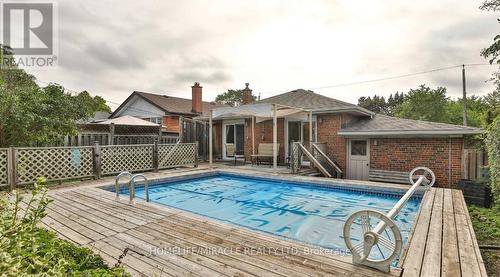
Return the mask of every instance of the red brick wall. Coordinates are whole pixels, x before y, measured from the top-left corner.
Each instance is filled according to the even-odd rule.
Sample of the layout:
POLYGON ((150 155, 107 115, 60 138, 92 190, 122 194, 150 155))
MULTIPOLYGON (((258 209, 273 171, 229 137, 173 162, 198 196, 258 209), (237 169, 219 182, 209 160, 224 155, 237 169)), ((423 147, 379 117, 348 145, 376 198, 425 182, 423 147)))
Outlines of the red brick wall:
MULTIPOLYGON (((258 147, 259 143, 273 143, 273 120, 268 120, 263 122, 257 123, 255 125, 255 153, 258 154, 258 147)), ((284 125, 284 119, 280 117, 277 121, 277 138, 279 145, 279 164, 286 162, 285 157, 284 125)), ((247 161, 251 161, 252 147, 252 141, 251 137, 252 133, 252 129, 251 119, 247 119, 245 123, 245 156, 247 161)))
POLYGON ((347 142, 346 138, 337 134, 343 124, 351 122, 354 118, 353 116, 346 114, 325 114, 323 115, 317 115, 317 130, 317 141, 320 143, 326 143, 326 147, 327 155, 335 162, 339 164, 340 168, 344 171, 344 176, 346 171, 346 146, 347 142))
POLYGON ((163 119, 163 125, 167 127, 164 130, 164 131, 169 132, 173 132, 178 133, 179 131, 180 126, 179 125, 179 116, 172 116, 168 115, 170 116, 164 116, 163 119))
MULTIPOLYGON (((425 166, 431 169, 436 175, 436 185, 442 187, 449 187, 449 162, 450 138, 382 138, 380 139, 371 139, 370 148, 370 164, 372 169, 378 169, 400 171, 409 171, 418 166, 425 166)), ((463 142, 463 138, 451 138, 451 185, 456 186, 461 176, 461 161, 463 142)))

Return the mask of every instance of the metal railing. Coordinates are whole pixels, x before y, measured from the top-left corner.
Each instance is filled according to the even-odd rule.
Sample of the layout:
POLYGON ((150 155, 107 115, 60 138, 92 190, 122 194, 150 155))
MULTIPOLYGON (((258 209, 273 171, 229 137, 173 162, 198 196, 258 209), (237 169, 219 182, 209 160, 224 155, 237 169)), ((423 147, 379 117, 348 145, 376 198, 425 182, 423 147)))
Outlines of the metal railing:
POLYGON ((115 186, 116 200, 118 201, 120 198, 120 187, 119 180, 123 177, 129 177, 128 185, 129 191, 129 202, 130 204, 134 204, 135 194, 135 188, 136 186, 135 179, 140 178, 142 178, 145 183, 144 188, 145 186, 145 191, 146 201, 149 202, 149 182, 147 178, 142 174, 137 174, 133 175, 129 172, 125 171, 117 175, 115 179, 115 186))
POLYGON ((413 185, 400 199, 386 215, 376 210, 361 210, 354 213, 349 217, 344 226, 343 232, 344 240, 348 249, 351 251, 354 264, 359 264, 371 267, 389 273, 392 262, 398 258, 401 253, 403 244, 401 232, 393 220, 416 191, 423 187, 426 191, 434 184, 436 179, 434 173, 429 169, 425 167, 416 167, 409 175, 410 181, 413 185), (361 225, 361 230, 362 238, 360 243, 353 245, 353 241, 359 241, 359 239, 352 237, 354 227, 361 225), (375 245, 382 256, 382 259, 376 258, 370 258, 371 252, 375 245), (382 249, 384 249, 389 253, 388 257, 384 257, 382 249), (378 223, 372 229, 372 224, 373 220, 378 220, 378 223), (416 171, 424 171, 423 175, 415 175, 416 171), (427 180, 426 174, 430 174, 431 180, 427 180), (384 231, 387 236, 381 235, 384 231), (419 179, 415 182, 416 176, 419 179))

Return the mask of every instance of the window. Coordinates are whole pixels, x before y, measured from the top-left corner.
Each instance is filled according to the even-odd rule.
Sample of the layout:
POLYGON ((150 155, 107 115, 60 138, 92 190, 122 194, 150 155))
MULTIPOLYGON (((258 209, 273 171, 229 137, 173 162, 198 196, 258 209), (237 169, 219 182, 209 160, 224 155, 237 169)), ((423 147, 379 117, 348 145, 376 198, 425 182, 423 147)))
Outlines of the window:
POLYGON ((233 144, 235 143, 234 134, 234 125, 227 125, 226 128, 226 143, 230 143, 233 144))
POLYGON ((351 141, 351 155, 358 156, 366 156, 367 154, 367 141, 365 140, 355 140, 351 141))
POLYGON ((153 117, 148 120, 151 122, 157 124, 162 125, 162 117, 153 117))

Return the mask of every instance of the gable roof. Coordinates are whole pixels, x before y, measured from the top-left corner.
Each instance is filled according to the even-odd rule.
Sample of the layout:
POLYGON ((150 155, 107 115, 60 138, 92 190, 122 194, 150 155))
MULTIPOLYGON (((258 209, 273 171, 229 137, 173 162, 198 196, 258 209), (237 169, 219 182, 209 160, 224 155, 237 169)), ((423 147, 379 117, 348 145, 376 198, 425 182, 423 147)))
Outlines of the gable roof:
MULTIPOLYGON (((110 117, 116 116, 114 115, 125 106, 127 102, 131 100, 135 96, 140 97, 161 110, 167 113, 172 114, 189 115, 196 116, 200 115, 192 112, 192 100, 184 98, 148 93, 144 92, 134 91, 111 115, 110 117)), ((222 104, 218 104, 214 102, 208 102, 202 101, 202 115, 208 115, 209 111, 214 108, 226 106, 222 104)))
POLYGON ((310 90, 298 89, 258 101, 258 103, 263 103, 278 104, 286 106, 295 107, 318 112, 325 111, 354 111, 368 115, 372 114, 372 112, 356 105, 318 94, 310 90))
POLYGON ((348 136, 394 136, 417 135, 453 135, 476 134, 484 132, 479 128, 457 125, 425 121, 399 118, 379 114, 375 114, 372 118, 365 118, 353 123, 349 126, 340 130, 337 134, 348 136))

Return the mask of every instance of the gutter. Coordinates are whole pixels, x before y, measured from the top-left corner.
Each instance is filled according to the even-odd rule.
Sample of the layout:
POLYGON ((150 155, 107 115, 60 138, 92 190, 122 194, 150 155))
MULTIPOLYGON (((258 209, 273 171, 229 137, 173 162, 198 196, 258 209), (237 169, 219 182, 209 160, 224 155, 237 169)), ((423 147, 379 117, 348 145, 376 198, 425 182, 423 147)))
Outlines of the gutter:
POLYGON ((479 134, 483 132, 482 130, 464 130, 460 131, 454 130, 435 130, 433 131, 429 130, 413 131, 396 130, 392 131, 358 131, 360 132, 353 131, 339 131, 338 134, 344 136, 394 136, 417 135, 460 135, 479 134))

